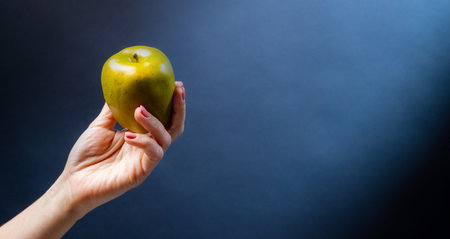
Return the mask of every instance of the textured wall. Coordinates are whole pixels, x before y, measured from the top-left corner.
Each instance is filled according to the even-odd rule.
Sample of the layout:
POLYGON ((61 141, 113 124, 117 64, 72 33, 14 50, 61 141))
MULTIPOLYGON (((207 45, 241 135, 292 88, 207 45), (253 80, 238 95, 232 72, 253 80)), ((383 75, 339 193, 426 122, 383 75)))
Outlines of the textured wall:
POLYGON ((1 106, 0 223, 4 223, 45 192, 62 170, 71 146, 103 106, 100 78, 101 65, 111 55, 125 47, 142 44, 160 48, 171 58, 177 80, 182 80, 186 86, 188 109, 185 133, 172 147, 158 167, 143 185, 88 214, 67 233, 66 238, 363 238, 400 235, 437 235, 450 237, 448 216, 450 199, 443 194, 449 188, 450 104, 450 2, 446 0, 429 1, 407 0, 279 1, 275 0, 221 1, 32 1, 18 0, 1 2, 1 106))

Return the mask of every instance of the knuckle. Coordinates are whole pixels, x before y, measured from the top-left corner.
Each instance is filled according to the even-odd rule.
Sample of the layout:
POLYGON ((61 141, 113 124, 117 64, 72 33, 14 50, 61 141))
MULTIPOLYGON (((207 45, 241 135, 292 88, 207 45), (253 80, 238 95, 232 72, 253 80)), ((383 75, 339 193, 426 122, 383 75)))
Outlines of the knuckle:
POLYGON ((176 140, 179 136, 183 134, 184 130, 184 124, 177 127, 174 127, 171 131, 171 141, 172 141, 176 140))
POLYGON ((164 155, 164 152, 162 148, 161 147, 157 147, 157 148, 154 153, 156 154, 154 155, 156 160, 156 161, 160 161, 164 155))
POLYGON ((151 159, 152 161, 156 162, 156 163, 160 161, 164 155, 164 151, 163 148, 156 144, 158 143, 154 142, 150 142, 150 141, 148 142, 147 151, 148 155, 151 159))
POLYGON ((165 132, 164 135, 164 141, 165 145, 169 146, 171 144, 172 140, 171 135, 167 132, 165 132))
POLYGON ((185 124, 181 125, 175 129, 175 131, 177 135, 181 135, 184 131, 184 125, 185 124))

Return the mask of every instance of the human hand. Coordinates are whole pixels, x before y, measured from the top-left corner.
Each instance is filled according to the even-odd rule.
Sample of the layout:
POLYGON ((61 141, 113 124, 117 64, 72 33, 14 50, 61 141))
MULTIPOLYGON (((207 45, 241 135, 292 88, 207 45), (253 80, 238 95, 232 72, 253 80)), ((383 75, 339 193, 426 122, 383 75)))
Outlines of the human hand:
POLYGON ((184 129, 185 111, 185 91, 182 82, 176 82, 174 91, 172 119, 166 129, 159 121, 141 106, 136 109, 134 117, 149 133, 145 134, 139 134, 124 130, 114 130, 115 120, 106 103, 97 118, 91 123, 86 131, 82 134, 73 147, 70 153, 64 170, 57 182, 67 191, 68 197, 77 212, 83 215, 100 205, 119 196, 142 183, 145 179, 157 165, 172 142, 181 135, 184 129))
POLYGON ((172 119, 166 128, 155 118, 142 107, 138 107, 135 111, 135 119, 150 133, 144 134, 137 134, 124 130, 120 131, 114 130, 115 120, 106 104, 97 118, 90 124, 88 128, 80 137, 70 152, 64 171, 52 186, 41 197, 15 217, 0 227, 0 238, 27 238, 46 239, 61 238, 73 225, 79 219, 91 210, 104 203, 115 198, 143 182, 160 161, 167 149, 174 140, 181 135, 184 129, 185 111, 185 91, 182 82, 175 82, 176 87, 174 93, 172 119))

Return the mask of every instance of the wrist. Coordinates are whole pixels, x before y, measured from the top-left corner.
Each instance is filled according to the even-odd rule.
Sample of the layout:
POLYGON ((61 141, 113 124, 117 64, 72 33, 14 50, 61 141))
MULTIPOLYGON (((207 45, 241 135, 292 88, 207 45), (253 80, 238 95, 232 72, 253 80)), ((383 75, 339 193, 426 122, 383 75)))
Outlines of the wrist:
POLYGON ((42 197, 48 207, 47 210, 56 215, 67 220, 71 220, 76 221, 82 218, 86 213, 79 205, 76 199, 73 197, 69 183, 60 176, 55 182, 49 189, 42 197))

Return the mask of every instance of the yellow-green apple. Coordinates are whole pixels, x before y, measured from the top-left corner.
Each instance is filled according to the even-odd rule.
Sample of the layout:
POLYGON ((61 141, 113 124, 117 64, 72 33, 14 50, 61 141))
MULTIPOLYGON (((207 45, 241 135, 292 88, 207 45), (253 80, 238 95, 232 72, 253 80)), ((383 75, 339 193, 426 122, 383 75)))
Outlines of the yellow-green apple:
POLYGON ((170 121, 172 109, 172 99, 175 87, 174 82, 174 75, 171 63, 165 54, 161 51, 155 48, 144 46, 132 46, 124 49, 110 57, 104 64, 101 75, 101 81, 104 97, 114 117, 121 126, 137 133, 144 133, 148 132, 134 119, 134 112, 137 107, 141 105, 145 107, 150 113, 161 121, 165 125, 170 121))

